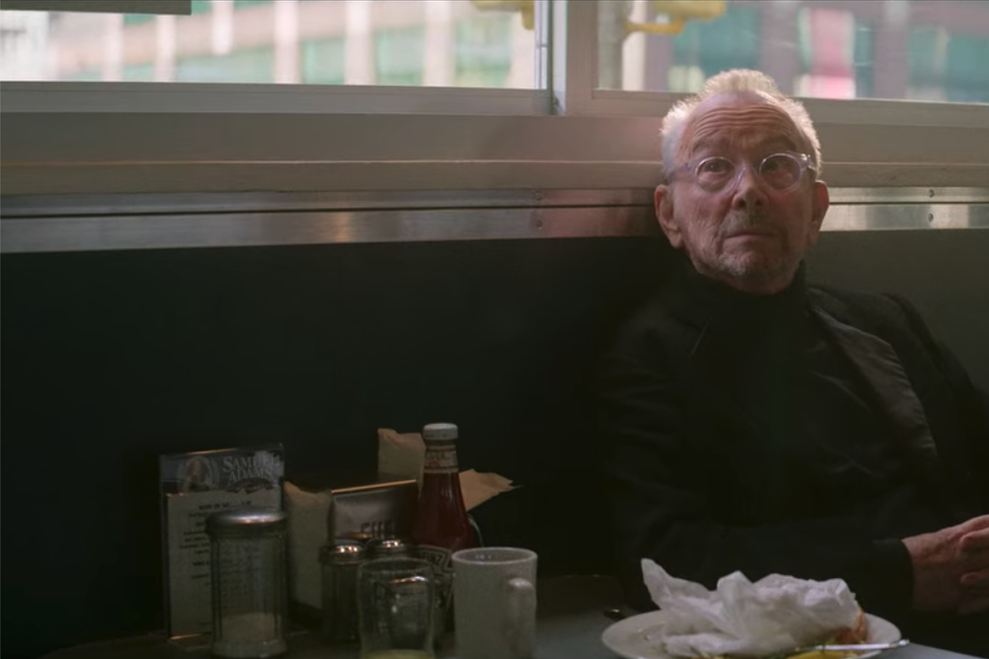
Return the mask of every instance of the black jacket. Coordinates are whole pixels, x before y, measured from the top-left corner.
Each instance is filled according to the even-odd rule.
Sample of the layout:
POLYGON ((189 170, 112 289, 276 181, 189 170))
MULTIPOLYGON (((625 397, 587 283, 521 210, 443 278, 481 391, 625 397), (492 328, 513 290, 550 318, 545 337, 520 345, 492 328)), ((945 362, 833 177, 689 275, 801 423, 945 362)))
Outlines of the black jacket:
POLYGON ((914 308, 899 298, 803 286, 802 270, 793 286, 773 299, 741 295, 706 279, 687 266, 625 323, 600 364, 600 432, 616 549, 617 570, 633 605, 652 608, 641 578, 640 560, 647 556, 673 575, 714 587, 719 578, 739 569, 752 581, 774 572, 812 579, 845 578, 866 610, 895 618, 910 604, 912 584, 909 557, 900 539, 875 533, 872 510, 867 506, 825 519, 806 515, 814 503, 803 489, 802 466, 798 437, 794 437, 787 374, 793 362, 788 354, 785 321, 776 336, 746 325, 747 308, 764 304, 782 305, 784 315, 812 314, 824 323, 868 383, 896 426, 896 441, 902 445, 919 488, 926 488, 960 517, 989 512, 989 419, 984 399, 954 358, 937 344, 914 308), (884 362, 906 376, 896 385, 882 368, 884 362))

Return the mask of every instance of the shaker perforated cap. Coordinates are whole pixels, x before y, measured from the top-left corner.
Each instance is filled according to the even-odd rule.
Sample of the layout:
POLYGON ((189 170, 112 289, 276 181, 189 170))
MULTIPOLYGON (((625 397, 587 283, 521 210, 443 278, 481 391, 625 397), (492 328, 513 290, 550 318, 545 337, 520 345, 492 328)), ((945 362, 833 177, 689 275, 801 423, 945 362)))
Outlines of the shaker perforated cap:
POLYGON ((283 511, 266 508, 238 508, 211 514, 206 521, 206 530, 209 535, 246 532, 251 533, 260 533, 284 530, 287 526, 287 514, 283 511))
POLYGON ((328 564, 338 562, 353 562, 362 560, 366 552, 364 545, 360 541, 343 538, 338 538, 332 542, 322 546, 319 551, 319 559, 321 564, 328 564))
POLYGON ((451 423, 434 423, 423 426, 422 436, 424 441, 447 440, 453 440, 458 438, 458 429, 456 425, 451 423))

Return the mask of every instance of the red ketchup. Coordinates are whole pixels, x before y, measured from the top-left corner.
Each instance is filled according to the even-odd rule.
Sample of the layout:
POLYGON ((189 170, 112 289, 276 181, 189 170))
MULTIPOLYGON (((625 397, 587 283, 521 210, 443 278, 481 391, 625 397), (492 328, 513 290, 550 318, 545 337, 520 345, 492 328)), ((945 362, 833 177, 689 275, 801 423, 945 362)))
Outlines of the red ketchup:
POLYGON ((423 475, 417 509, 412 529, 412 539, 419 547, 419 554, 426 555, 437 564, 445 563, 450 553, 463 549, 477 546, 477 539, 467 514, 461 491, 456 446, 458 430, 456 425, 448 423, 435 423, 424 426, 422 434, 426 449, 423 468, 423 475), (435 550, 436 556, 431 555, 435 550))

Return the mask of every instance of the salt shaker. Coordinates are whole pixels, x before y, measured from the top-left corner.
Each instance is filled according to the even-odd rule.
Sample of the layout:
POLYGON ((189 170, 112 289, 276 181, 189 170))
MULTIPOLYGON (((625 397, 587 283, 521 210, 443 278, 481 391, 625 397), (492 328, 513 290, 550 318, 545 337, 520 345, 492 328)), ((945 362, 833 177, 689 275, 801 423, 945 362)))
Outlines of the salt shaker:
POLYGON ((287 619, 286 542, 287 518, 284 512, 268 509, 238 509, 212 514, 205 525, 211 541, 211 557, 213 634, 211 651, 215 656, 242 659, 261 659, 282 654, 287 650, 285 635, 287 619))
POLYGON ((349 641, 357 639, 357 571, 366 554, 365 547, 360 541, 339 538, 320 549, 320 561, 322 568, 322 617, 321 630, 324 638, 329 641, 349 641))

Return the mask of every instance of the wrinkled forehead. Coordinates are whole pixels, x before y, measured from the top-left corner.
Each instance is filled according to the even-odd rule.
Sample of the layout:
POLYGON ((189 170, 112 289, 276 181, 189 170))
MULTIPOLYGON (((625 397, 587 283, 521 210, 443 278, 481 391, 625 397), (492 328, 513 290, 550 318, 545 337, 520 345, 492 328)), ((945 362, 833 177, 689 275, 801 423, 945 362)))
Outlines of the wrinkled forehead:
POLYGON ((716 95, 702 102, 690 116, 681 136, 676 155, 678 162, 685 162, 700 151, 717 151, 746 152, 766 146, 790 150, 806 151, 805 139, 787 112, 770 99, 753 92, 716 95))

